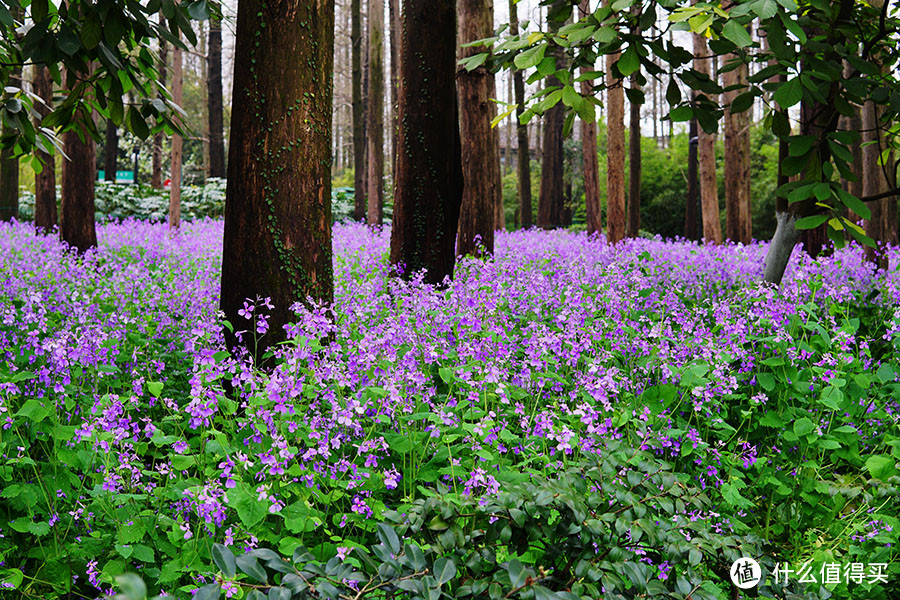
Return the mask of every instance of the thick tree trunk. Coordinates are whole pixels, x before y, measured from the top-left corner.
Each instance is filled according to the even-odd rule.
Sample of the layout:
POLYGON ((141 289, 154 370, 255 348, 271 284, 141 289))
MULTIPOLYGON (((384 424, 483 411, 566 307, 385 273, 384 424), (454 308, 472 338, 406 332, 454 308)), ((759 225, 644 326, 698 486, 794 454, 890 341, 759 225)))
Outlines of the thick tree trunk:
MULTIPOLYGON (((563 129, 565 117, 565 108, 561 102, 544 113, 544 128, 540 192, 539 196, 537 224, 541 228, 550 229, 562 226, 564 201, 563 194, 564 155, 563 150, 563 129)), ((560 27, 559 21, 553 18, 554 12, 560 4, 560 0, 555 0, 554 4, 547 9, 548 27, 549 32, 557 32, 560 27)), ((551 44, 545 54, 554 58, 558 69, 562 67, 563 55, 562 48, 551 44)), ((554 75, 546 78, 545 88, 557 88, 562 84, 554 75)))
POLYGON ((226 197, 221 294, 221 309, 237 331, 246 330, 243 341, 253 346, 257 323, 238 315, 246 300, 270 298, 274 308, 269 311, 256 302, 257 314, 269 312, 268 332, 257 347, 259 352, 286 337, 284 326, 297 320, 291 306, 298 302, 330 302, 333 297, 331 237, 331 170, 332 85, 334 28, 334 0, 240 0, 237 16, 233 103, 226 197))
MULTIPOLYGON (((163 180, 163 133, 157 133, 154 137, 153 143, 152 156, 151 186, 156 189, 162 188, 163 180)), ((159 41, 160 47, 159 53, 160 59, 159 72, 160 82, 161 86, 165 87, 167 82, 168 60, 167 44, 162 40, 159 41)), ((159 18, 161 24, 165 23, 165 18, 161 12, 159 18)))
MULTIPOLYGON (((692 118, 689 123, 689 131, 688 135, 689 141, 686 207, 685 214, 685 228, 684 235, 686 239, 695 240, 700 239, 699 212, 699 176, 698 153, 698 124, 696 119, 692 118)), ((692 99, 696 95, 692 92, 692 99)))
MULTIPOLYGON (((880 119, 883 109, 868 101, 862 108, 862 128, 863 134, 862 157, 862 196, 871 196, 884 193, 896 187, 891 169, 882 164, 882 153, 886 147, 880 119)), ((898 244, 897 217, 897 201, 895 196, 890 196, 869 202, 872 217, 866 224, 866 233, 878 244, 878 248, 866 248, 866 258, 882 269, 887 269, 890 261, 885 247, 898 244)), ((887 165, 893 165, 892 155, 888 156, 887 165)))
MULTIPOLYGON (((495 76, 483 66, 470 71, 460 67, 457 72, 459 104, 462 172, 464 181, 457 242, 457 255, 479 255, 482 249, 488 253, 494 253, 494 232, 496 224, 496 207, 500 190, 500 180, 499 165, 495 165, 495 130, 490 125, 495 114, 490 85, 495 76)), ((489 37, 493 30, 493 16, 489 0, 459 0, 458 5, 459 33, 459 60, 480 52, 483 48, 465 48, 464 44, 489 37)))
POLYGON ((402 41, 400 33, 400 13, 399 0, 388 0, 389 4, 390 46, 390 55, 391 59, 390 70, 391 94, 391 174, 392 190, 395 186, 396 178, 397 143, 398 127, 398 97, 400 81, 399 76, 399 58, 402 41))
POLYGON ((620 53, 607 55, 606 60, 607 73, 611 75, 607 92, 607 240, 614 245, 624 238, 626 230, 626 203, 624 179, 625 163, 624 104, 624 90, 621 78, 612 78, 613 66, 619 58, 620 53))
MULTIPOLYGON (((597 148, 597 121, 587 121, 582 123, 581 135, 582 139, 583 171, 585 198, 586 222, 587 230, 589 234, 602 232, 602 214, 599 190, 599 170, 597 148)), ((590 81, 584 81, 581 85, 581 93, 586 96, 592 93, 590 81)), ((587 4, 588 0, 583 0, 583 4, 587 4)), ((585 67, 584 72, 591 69, 585 67)))
POLYGON ((60 224, 60 239, 79 252, 84 252, 97 245, 94 201, 96 170, 95 142, 86 130, 82 127, 80 131, 68 130, 63 135, 64 150, 69 159, 63 162, 62 174, 60 224))
POLYGON ((363 44, 361 23, 362 17, 361 0, 351 0, 352 84, 352 111, 353 133, 354 175, 354 220, 359 221, 366 219, 367 205, 365 199, 366 144, 365 139, 365 113, 362 82, 363 74, 363 44))
MULTIPOLYGON (((530 151, 527 124, 521 123, 520 119, 524 111, 525 96, 524 77, 521 71, 517 70, 513 74, 513 80, 515 99, 517 106, 516 115, 518 187, 520 206, 520 214, 521 226, 526 229, 531 227, 533 221, 532 212, 532 203, 530 169, 530 151)), ((509 0, 510 30, 510 36, 519 36, 519 30, 516 0, 509 0)))
POLYGON ((223 96, 222 71, 222 40, 221 19, 211 18, 209 26, 208 45, 208 76, 207 83, 208 105, 209 149, 209 176, 219 178, 226 177, 224 137, 223 96))
MULTIPOLYGON (((699 185, 702 211, 703 237, 706 243, 721 244, 723 240, 719 210, 715 152, 715 134, 708 133, 699 128, 698 138, 699 185)), ((694 69, 712 78, 712 73, 709 48, 705 36, 693 33, 694 69)))
MULTIPOLYGON (((171 229, 176 229, 180 227, 181 215, 182 160, 183 148, 183 137, 177 133, 172 135, 171 166, 168 224, 171 229)), ((173 52, 173 73, 172 96, 174 103, 181 106, 183 99, 183 68, 182 51, 180 47, 175 46, 173 52)))
MULTIPOLYGON (((629 186, 626 236, 633 238, 638 237, 640 229, 640 205, 642 169, 641 164, 641 104, 630 102, 629 134, 629 186)), ((631 80, 631 89, 640 91, 641 87, 637 79, 637 75, 632 75, 631 80)))
MULTIPOLYGON (((37 233, 47 234, 57 227, 58 217, 56 195, 55 157, 39 150, 38 155, 43 164, 41 172, 35 174, 35 227, 37 233)), ((50 111, 52 106, 53 91, 53 82, 48 68, 40 65, 34 65, 33 85, 34 93, 44 101, 47 106, 35 103, 36 109, 42 120, 50 111)), ((40 123, 36 121, 34 126, 38 127, 40 123)))
MULTIPOLYGON (((0 221, 8 221, 18 217, 19 201, 19 159, 15 156, 12 148, 0 150, 0 221)), ((17 65, 13 70, 9 79, 9 86, 21 88, 22 67, 17 65)), ((4 124, 3 130, 5 134, 7 128, 4 124)))
MULTIPOLYGON (((726 218, 726 237, 733 242, 750 243, 752 238, 750 205, 751 197, 750 170, 750 111, 732 113, 728 108, 741 90, 725 91, 724 156, 726 218)), ((746 63, 723 74, 723 84, 726 89, 730 86, 747 85, 748 69, 746 63)), ((732 55, 731 60, 739 60, 738 55, 732 55)))
POLYGON ((384 50, 383 46, 384 36, 384 0, 368 0, 368 38, 369 42, 368 69, 367 136, 366 142, 367 154, 367 224, 381 226, 383 218, 384 133, 384 50))
POLYGON ((104 150, 104 180, 110 182, 116 182, 116 178, 118 165, 118 143, 119 139, 116 125, 111 120, 107 120, 106 126, 104 150))
POLYGON ((426 268, 425 281, 437 284, 452 276, 455 260, 456 236, 463 186, 460 159, 460 144, 456 86, 456 4, 447 0, 403 0, 400 86, 397 182, 391 237, 391 264, 400 269, 406 278, 426 268))

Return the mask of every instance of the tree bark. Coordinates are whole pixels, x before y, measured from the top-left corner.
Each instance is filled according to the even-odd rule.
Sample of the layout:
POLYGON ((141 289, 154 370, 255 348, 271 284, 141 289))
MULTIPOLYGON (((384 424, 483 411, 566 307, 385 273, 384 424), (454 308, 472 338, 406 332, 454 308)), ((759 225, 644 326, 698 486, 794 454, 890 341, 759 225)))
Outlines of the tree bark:
POLYGON ((80 131, 70 129, 63 134, 64 151, 68 158, 63 164, 61 193, 62 197, 60 213, 60 239, 80 253, 97 246, 94 199, 96 171, 95 143, 86 128, 80 126, 80 131))
MULTIPOLYGON (((699 240, 699 187, 698 142, 698 124, 696 118, 690 118, 688 138, 689 139, 688 162, 687 193, 685 216, 685 228, 684 235, 687 240, 699 240)), ((671 133, 668 141, 671 143, 671 133)), ((692 94, 692 100, 696 94, 692 94)))
POLYGON ((383 60, 384 22, 384 0, 368 0, 368 38, 369 42, 368 65, 368 73, 367 134, 366 138, 367 158, 367 224, 381 226, 383 218, 384 133, 384 64, 383 60))
MULTIPOLYGON (((625 161, 624 112, 624 91, 622 79, 613 76, 613 66, 620 57, 620 53, 606 55, 607 72, 610 79, 607 90, 607 239, 609 243, 616 244, 624 238, 626 230, 626 202, 624 181, 625 161)), ((604 4, 608 4, 610 0, 604 0, 604 4)))
MULTIPOLYGON (((152 156, 151 186, 156 189, 162 188, 163 180, 163 133, 157 133, 154 137, 153 143, 152 156)), ((160 61, 159 77, 161 86, 165 88, 167 81, 168 62, 167 49, 167 45, 163 40, 159 40, 160 47, 159 51, 160 61)), ((165 18, 161 12, 159 18, 161 24, 165 24, 165 18)))
MULTIPOLYGON (((732 241, 747 244, 752 240, 751 221, 750 143, 750 111, 732 113, 729 108, 734 99, 741 93, 742 89, 731 90, 724 93, 725 110, 724 123, 724 159, 726 222, 726 237, 732 241)), ((723 73, 723 87, 747 86, 748 68, 743 62, 740 67, 723 73)), ((731 55, 731 60, 740 60, 739 56, 731 55)))
MULTIPOLYGON (((56 194, 55 157, 39 150, 37 154, 43 165, 41 172, 35 174, 35 228, 37 233, 47 234, 57 227, 58 220, 56 194)), ((51 112, 53 93, 53 84, 49 70, 46 66, 34 65, 33 85, 34 93, 44 101, 45 105, 35 103, 36 110, 42 120, 51 112)), ((40 122, 36 119, 35 126, 39 126, 40 122)))
MULTIPOLYGON (((881 195, 890 190, 895 189, 896 185, 890 168, 882 164, 882 153, 885 148, 885 140, 882 131, 881 116, 883 109, 870 101, 863 106, 862 117, 863 142, 862 149, 862 197, 881 195)), ((889 265, 887 246, 898 245, 897 216, 897 202, 895 196, 887 196, 868 203, 872 216, 866 224, 866 233, 878 244, 878 248, 866 248, 866 258, 882 269, 888 269, 889 265)), ((893 165, 892 152, 887 158, 887 165, 893 165)))
MULTIPOLYGON (((249 321, 238 314, 247 300, 270 298, 274 308, 269 311, 268 331, 257 346, 257 353, 286 337, 284 326, 297 320, 291 306, 298 302, 329 303, 333 297, 331 235, 331 170, 332 85, 334 28, 334 0, 240 0, 237 16, 233 104, 228 162, 221 290, 221 308, 236 330, 256 331, 257 321, 249 321)), ((256 333, 250 333, 242 339, 251 345, 256 333)), ((229 345, 238 341, 228 333, 229 345)), ((255 303, 258 314, 267 310, 255 303)))
MULTIPOLYGON (((170 229, 176 229, 180 227, 181 217, 181 198, 183 139, 181 135, 176 133, 172 135, 170 187, 168 222, 170 229)), ((175 46, 173 50, 173 73, 172 98, 174 103, 181 106, 183 99, 183 54, 180 47, 175 46)))
POLYGON ((226 177, 224 138, 223 95, 222 72, 222 39, 221 20, 214 17, 210 19, 208 39, 208 75, 207 84, 208 106, 209 148, 209 176, 219 178, 226 177))
MULTIPOLYGON (((542 228, 549 229, 560 227, 563 222, 564 197, 563 180, 564 173, 563 130, 566 110, 561 102, 548 110, 544 115, 544 128, 540 192, 539 196, 537 225, 542 228)), ((554 18, 554 13, 561 5, 561 0, 556 0, 547 10, 548 30, 552 33, 559 30, 560 22, 554 18)), ((551 43, 545 55, 555 58, 557 70, 563 67, 563 49, 551 43)), ((546 78, 545 88, 558 88, 562 83, 553 75, 546 78)))
MULTIPOLYGON (((642 174, 641 161, 641 104, 634 102, 630 102, 629 135, 629 181, 628 208, 626 232, 627 237, 635 238, 639 236, 640 226, 640 212, 641 178, 642 174)), ((640 92, 641 88, 636 73, 631 78, 631 89, 640 92)))
MULTIPOLYGON (((459 104, 462 170, 464 183, 458 231, 457 255, 480 255, 482 250, 490 254, 494 252, 494 232, 496 225, 496 206, 500 190, 500 179, 499 168, 495 169, 495 130, 490 127, 495 112, 490 87, 494 75, 483 65, 471 71, 459 66, 457 73, 459 104)), ((462 45, 491 36, 493 28, 493 14, 488 0, 458 0, 459 47, 458 56, 460 60, 483 51, 481 47, 467 48, 462 45)))
POLYGON ((389 0, 390 48, 391 63, 390 68, 391 94, 391 175, 392 189, 394 189, 396 180, 397 139, 398 133, 398 97, 400 81, 399 76, 399 58, 402 41, 400 33, 400 15, 399 0, 389 0))
MULTIPOLYGON (((521 226, 526 229, 531 227, 533 221, 532 212, 532 203, 530 169, 530 152, 528 130, 527 124, 521 123, 520 119, 525 110, 524 106, 525 98, 524 77, 522 71, 517 70, 513 71, 513 81, 516 106, 516 114, 518 188, 520 204, 520 214, 521 226)), ((519 36, 519 30, 516 0, 509 0, 510 30, 510 36, 519 36)))
MULTIPOLYGON (((703 237, 706 243, 722 244, 723 239, 720 218, 717 183, 715 152, 715 134, 707 133, 701 127, 698 133, 698 147, 699 181, 702 215, 703 231, 703 237)), ((699 34, 693 34, 694 69, 712 78, 712 71, 709 57, 710 53, 706 38, 699 34)))
POLYGON ((115 183, 117 179, 118 155, 118 133, 116 125, 110 120, 107 120, 106 126, 104 150, 104 180, 115 183))
POLYGON ((362 84, 363 44, 361 29, 361 0, 351 0, 352 88, 353 151, 354 155, 354 220, 359 221, 366 219, 367 206, 365 199, 366 144, 365 139, 365 116, 362 84))
POLYGON ((399 103, 399 139, 396 192, 391 239, 390 261, 406 278, 425 268, 425 281, 437 284, 452 276, 455 259, 456 236, 463 185, 460 158, 460 144, 455 76, 456 72, 456 4, 448 0, 403 0, 400 86, 399 103))
MULTIPOLYGON (((0 150, 0 221, 8 221, 18 217, 19 201, 19 159, 15 156, 12 148, 0 150)), ((15 66, 9 78, 9 86, 21 88, 22 66, 15 66)), ((5 134, 7 129, 4 124, 3 129, 5 134)))

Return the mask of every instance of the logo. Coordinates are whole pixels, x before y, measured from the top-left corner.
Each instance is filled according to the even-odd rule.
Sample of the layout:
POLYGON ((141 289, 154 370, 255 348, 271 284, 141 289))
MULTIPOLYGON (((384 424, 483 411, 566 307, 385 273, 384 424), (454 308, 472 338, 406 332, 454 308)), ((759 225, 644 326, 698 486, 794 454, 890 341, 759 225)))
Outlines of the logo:
POLYGON ((730 577, 733 584, 741 589, 750 589, 756 587, 760 582, 762 572, 760 566, 754 559, 746 557, 741 557, 732 564, 730 571, 730 577))

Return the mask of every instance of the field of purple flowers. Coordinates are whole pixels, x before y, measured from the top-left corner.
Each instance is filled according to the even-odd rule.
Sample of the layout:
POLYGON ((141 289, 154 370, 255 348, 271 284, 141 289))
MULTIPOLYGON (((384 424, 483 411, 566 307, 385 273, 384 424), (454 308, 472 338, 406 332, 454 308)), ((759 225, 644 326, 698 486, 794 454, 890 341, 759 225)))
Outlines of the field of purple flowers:
MULTIPOLYGON (((764 582, 762 596, 809 598, 891 598, 900 592, 898 469, 900 443, 900 270, 878 273, 855 246, 814 261, 797 251, 780 290, 759 284, 766 245, 703 247, 690 243, 639 239, 608 248, 601 239, 563 231, 500 233, 492 260, 464 260, 445 289, 389 276, 388 234, 349 224, 335 226, 335 305, 311 310, 297 306, 298 321, 268 369, 226 351, 217 310, 222 223, 188 222, 175 237, 160 225, 127 221, 99 227, 100 249, 79 258, 25 224, 0 224, 0 585, 23 598, 95 598, 115 587, 116 575, 139 571, 153 590, 184 598, 213 581, 231 598, 246 596, 242 578, 215 566, 213 543, 241 551, 263 546, 289 557, 299 548, 361 568, 364 549, 385 536, 378 523, 392 522, 405 541, 468 556, 477 513, 507 524, 488 545, 508 578, 478 591, 474 566, 460 582, 438 581, 446 597, 611 597, 733 598, 726 571, 732 557, 751 552, 768 571, 778 562, 795 565, 864 564, 864 575, 813 584, 764 582), (559 541, 515 536, 540 507, 551 507, 547 521, 567 524, 559 541), (575 472, 591 483, 582 495, 601 498, 583 511, 565 490, 530 497, 535 485, 577 486, 575 472), (552 562, 549 546, 587 539, 581 560, 552 562), (534 575, 516 587, 520 566, 534 575), (420 525, 409 516, 438 510, 420 525)), ((250 346, 268 331, 266 298, 247 300, 243 322, 231 324, 250 346)), ((353 577, 335 577, 354 589, 353 577)))

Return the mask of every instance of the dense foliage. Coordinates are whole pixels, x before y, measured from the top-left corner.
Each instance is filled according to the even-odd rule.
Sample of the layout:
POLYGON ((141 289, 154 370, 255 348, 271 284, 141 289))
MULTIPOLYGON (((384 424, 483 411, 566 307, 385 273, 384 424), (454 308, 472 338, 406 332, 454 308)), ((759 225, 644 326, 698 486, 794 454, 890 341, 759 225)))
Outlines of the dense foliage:
MULTIPOLYGON (((854 246, 815 262, 796 254, 781 290, 757 284, 764 245, 708 247, 640 238, 611 247, 578 233, 529 231, 499 235, 493 259, 463 261, 444 289, 388 276, 386 232, 347 224, 335 227, 335 305, 309 309, 297 305, 297 323, 264 370, 225 350, 217 310, 221 222, 187 222, 177 235, 149 222, 123 221, 100 226, 101 247, 78 258, 25 224, 0 225, 0 482, 0 584, 26 598, 97 597, 126 572, 140 572, 152 595, 164 591, 184 599, 197 587, 245 595, 255 575, 232 573, 218 543, 239 558, 256 547, 265 581, 286 585, 287 567, 315 574, 318 593, 387 581, 422 597, 597 597, 598 585, 612 598, 665 590, 674 597, 727 598, 733 589, 724 572, 736 554, 754 555, 770 573, 774 563, 885 563, 887 580, 791 587, 792 597, 891 598, 900 584, 897 507, 900 382, 900 274, 877 272, 854 246)), ((268 331, 266 298, 248 301, 235 328, 250 346, 268 331)), ((760 595, 781 594, 769 579, 760 595)))

